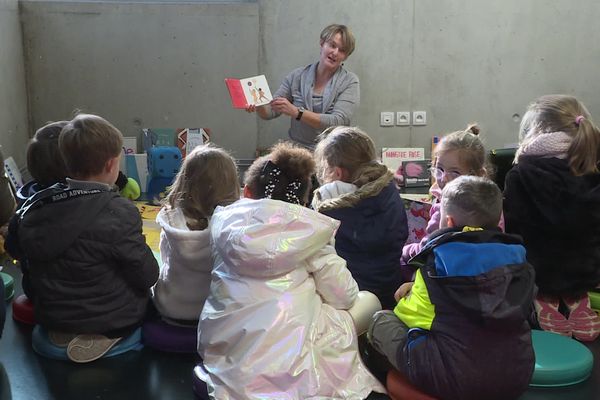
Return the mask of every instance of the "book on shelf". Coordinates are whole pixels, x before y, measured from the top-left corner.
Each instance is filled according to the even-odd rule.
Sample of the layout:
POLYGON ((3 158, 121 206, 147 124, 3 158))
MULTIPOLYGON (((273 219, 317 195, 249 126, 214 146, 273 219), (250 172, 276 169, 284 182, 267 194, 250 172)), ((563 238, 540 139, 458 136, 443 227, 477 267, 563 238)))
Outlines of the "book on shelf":
POLYGON ((431 182, 431 175, 430 170, 431 164, 431 160, 424 159, 426 160, 417 160, 407 161, 403 163, 402 170, 404 181, 405 187, 428 187, 431 182))
POLYGON ((267 82, 265 75, 259 75, 257 76, 242 79, 230 78, 226 78, 225 81, 227 87, 230 95, 233 107, 239 109, 245 109, 247 106, 252 105, 259 106, 269 104, 273 98, 267 82))

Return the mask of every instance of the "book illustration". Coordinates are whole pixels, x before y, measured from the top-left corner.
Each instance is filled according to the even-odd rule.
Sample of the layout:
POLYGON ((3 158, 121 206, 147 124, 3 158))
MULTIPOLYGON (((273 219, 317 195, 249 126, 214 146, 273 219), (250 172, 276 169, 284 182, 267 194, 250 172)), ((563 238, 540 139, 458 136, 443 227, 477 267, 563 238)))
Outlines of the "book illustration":
POLYGON ((273 98, 267 82, 265 75, 260 75, 244 79, 226 78, 225 80, 231 99, 233 108, 245 109, 247 106, 252 105, 259 106, 269 104, 273 98))

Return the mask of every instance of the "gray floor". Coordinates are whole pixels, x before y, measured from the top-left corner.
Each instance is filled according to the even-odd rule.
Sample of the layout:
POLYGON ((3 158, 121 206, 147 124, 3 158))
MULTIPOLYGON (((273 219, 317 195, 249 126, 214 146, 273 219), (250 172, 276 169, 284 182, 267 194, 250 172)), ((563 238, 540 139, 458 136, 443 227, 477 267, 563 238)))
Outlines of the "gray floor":
MULTIPOLYGON (((162 353, 146 348, 139 352, 131 352, 120 356, 96 361, 90 364, 77 365, 69 362, 51 360, 40 357, 31 348, 31 328, 20 324, 12 320, 12 308, 8 306, 4 334, 0 342, 0 400, 43 400, 47 399, 74 400, 128 399, 147 400, 193 399, 191 375, 193 367, 197 361, 197 356, 162 353)), ((592 377, 583 383, 569 387, 556 389, 531 389, 519 400, 587 400, 600 399, 600 364, 596 361, 592 377)), ((14 276, 18 293, 20 293, 20 273, 14 265, 10 264, 3 270, 14 276)), ((588 346, 594 352, 596 360, 600 360, 600 339, 588 346)))

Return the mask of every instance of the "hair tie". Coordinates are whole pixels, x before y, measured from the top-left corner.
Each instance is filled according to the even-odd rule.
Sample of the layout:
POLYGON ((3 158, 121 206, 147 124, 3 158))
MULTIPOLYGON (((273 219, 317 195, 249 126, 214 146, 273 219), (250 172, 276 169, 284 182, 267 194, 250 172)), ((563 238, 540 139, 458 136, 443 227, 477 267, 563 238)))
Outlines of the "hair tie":
POLYGON ((575 118, 575 123, 578 127, 580 125, 581 121, 585 119, 586 118, 582 115, 580 115, 575 118))
POLYGON ((302 186, 302 183, 298 180, 294 180, 287 185, 285 194, 287 202, 295 204, 302 204, 298 195, 300 190, 302 186))
POLYGON ((281 174, 281 170, 273 163, 269 160, 264 166, 262 171, 262 175, 266 178, 265 191, 265 197, 271 199, 276 186, 279 182, 279 177, 281 174))

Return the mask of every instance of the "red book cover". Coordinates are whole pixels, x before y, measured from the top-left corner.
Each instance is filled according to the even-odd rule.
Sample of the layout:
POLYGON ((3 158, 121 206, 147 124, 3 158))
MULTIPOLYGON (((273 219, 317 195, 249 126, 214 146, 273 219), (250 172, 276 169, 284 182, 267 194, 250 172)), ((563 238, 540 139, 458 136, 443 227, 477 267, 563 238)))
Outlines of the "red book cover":
POLYGON ((243 79, 227 78, 225 80, 231 99, 233 108, 245 109, 247 106, 252 104, 258 106, 269 104, 272 99, 272 97, 266 78, 263 74, 258 76, 243 79))

